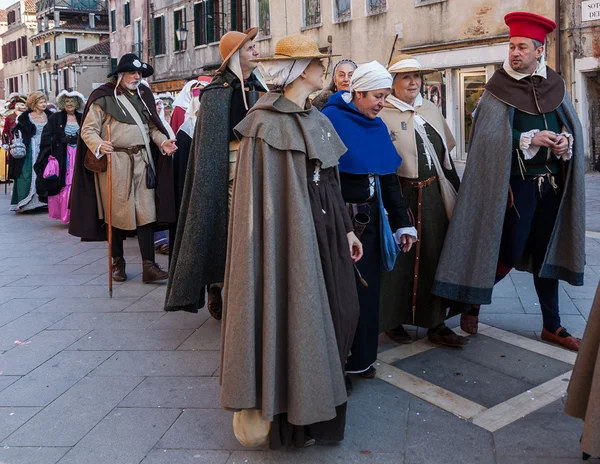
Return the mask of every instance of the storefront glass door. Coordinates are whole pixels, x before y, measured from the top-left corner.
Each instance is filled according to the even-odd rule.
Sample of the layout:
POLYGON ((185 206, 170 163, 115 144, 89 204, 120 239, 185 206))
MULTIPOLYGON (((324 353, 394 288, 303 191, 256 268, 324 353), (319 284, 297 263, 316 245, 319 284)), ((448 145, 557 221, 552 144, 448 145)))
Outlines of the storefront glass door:
POLYGON ((461 120, 461 133, 460 140, 461 150, 459 153, 459 158, 466 161, 469 148, 469 138, 475 110, 484 90, 487 80, 485 68, 481 70, 471 70, 463 72, 459 72, 460 78, 460 89, 461 101, 460 106, 461 120))

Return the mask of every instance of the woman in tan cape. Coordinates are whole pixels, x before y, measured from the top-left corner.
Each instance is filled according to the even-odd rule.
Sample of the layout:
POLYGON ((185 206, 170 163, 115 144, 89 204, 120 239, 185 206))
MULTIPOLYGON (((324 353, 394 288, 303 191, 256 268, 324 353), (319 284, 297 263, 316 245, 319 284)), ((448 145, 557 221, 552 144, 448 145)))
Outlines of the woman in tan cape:
POLYGON ((584 428, 581 443, 584 459, 588 459, 592 456, 600 458, 600 284, 594 300, 571 379, 568 389, 568 397, 566 403, 565 412, 570 415, 584 420, 584 428))

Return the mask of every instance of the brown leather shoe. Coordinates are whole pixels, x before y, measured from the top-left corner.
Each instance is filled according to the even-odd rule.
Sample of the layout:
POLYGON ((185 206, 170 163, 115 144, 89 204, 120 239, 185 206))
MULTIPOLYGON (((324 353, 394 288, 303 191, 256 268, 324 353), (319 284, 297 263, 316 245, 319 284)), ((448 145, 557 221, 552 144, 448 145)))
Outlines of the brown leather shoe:
POLYGON ((404 329, 402 325, 399 326, 384 333, 395 342, 401 344, 410 344, 413 342, 412 338, 408 332, 404 329))
POLYGON ((465 337, 459 335, 454 332, 444 324, 439 327, 428 331, 428 339, 431 343, 452 347, 461 347, 466 345, 470 343, 469 339, 465 337))
POLYGON ((209 288, 208 293, 208 302, 207 307, 210 314, 214 319, 218 320, 222 320, 222 290, 219 286, 215 285, 209 288))
POLYGON ((463 331, 470 334, 474 335, 478 333, 478 316, 474 316, 467 313, 462 313, 461 315, 460 326, 463 331))
POLYGON ((162 280, 166 280, 168 277, 168 273, 161 269, 159 265, 151 261, 147 260, 143 262, 143 268, 142 281, 145 283, 153 282, 162 280))
POLYGON ((541 335, 542 340, 553 343, 557 344, 565 348, 573 351, 578 352, 581 344, 581 339, 574 337, 567 332, 563 327, 559 327, 554 334, 544 328, 543 329, 541 335), (559 335, 562 331, 565 331, 565 334, 559 335))
POLYGON ((119 282, 123 282, 127 280, 126 269, 126 263, 123 257, 119 257, 117 258, 113 258, 113 262, 112 264, 113 268, 112 271, 112 275, 113 281, 119 282))

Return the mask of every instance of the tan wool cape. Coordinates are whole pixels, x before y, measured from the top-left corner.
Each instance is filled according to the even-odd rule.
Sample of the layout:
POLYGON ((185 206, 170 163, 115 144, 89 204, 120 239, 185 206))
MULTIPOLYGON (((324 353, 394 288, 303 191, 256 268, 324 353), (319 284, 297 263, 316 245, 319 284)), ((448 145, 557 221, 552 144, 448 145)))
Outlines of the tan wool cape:
POLYGON ((581 446, 584 452, 594 457, 600 456, 600 284, 597 290, 575 366, 568 389, 568 395, 566 403, 565 412, 570 415, 584 420, 584 426, 581 446))
POLYGON ((297 114, 297 107, 281 95, 269 94, 261 98, 236 129, 242 138, 237 161, 229 226, 222 327, 221 362, 221 401, 224 408, 232 410, 261 409, 263 418, 271 422, 276 414, 287 413, 289 422, 295 425, 308 425, 336 418, 336 407, 347 401, 343 372, 325 284, 307 185, 307 159, 319 158, 323 168, 334 167, 346 149, 328 120, 313 108, 310 112, 297 114))

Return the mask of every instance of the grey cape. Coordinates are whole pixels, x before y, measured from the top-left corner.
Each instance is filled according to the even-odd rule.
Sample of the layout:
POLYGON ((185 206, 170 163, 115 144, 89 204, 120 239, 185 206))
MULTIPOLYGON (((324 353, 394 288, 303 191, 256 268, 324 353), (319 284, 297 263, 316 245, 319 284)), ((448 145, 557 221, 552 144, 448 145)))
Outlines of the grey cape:
MULTIPOLYGON (((237 163, 230 220, 222 329, 221 364, 221 403, 226 410, 261 409, 263 418, 270 421, 278 414, 287 413, 287 420, 294 425, 308 425, 336 418, 336 407, 347 401, 342 364, 336 338, 321 261, 307 184, 307 160, 319 159, 322 169, 335 168, 346 148, 326 117, 313 108, 307 113, 279 94, 264 95, 235 129, 242 137, 237 163)), ((354 285, 352 273, 348 285, 354 285)), ((354 316, 358 317, 358 303, 354 316)))
POLYGON ((225 269, 226 243, 228 214, 229 136, 230 132, 229 121, 230 108, 233 91, 232 83, 237 77, 228 71, 214 79, 201 93, 201 102, 190 152, 170 266, 170 273, 166 294, 165 311, 181 310, 196 313, 204 304, 204 286, 213 283, 222 282, 225 269))
MULTIPOLYGON (((508 196, 512 159, 512 139, 511 124, 515 109, 492 95, 490 91, 486 89, 479 103, 471 131, 468 161, 438 267, 432 293, 445 298, 471 304, 490 304, 494 284, 508 196)), ((582 286, 585 261, 585 199, 583 138, 581 125, 567 92, 561 104, 556 110, 560 121, 574 137, 573 158, 563 166, 566 171, 563 195, 558 215, 543 265, 539 274, 542 278, 560 279, 576 286, 582 286)), ((531 260, 526 252, 517 268, 532 273, 531 260)))

